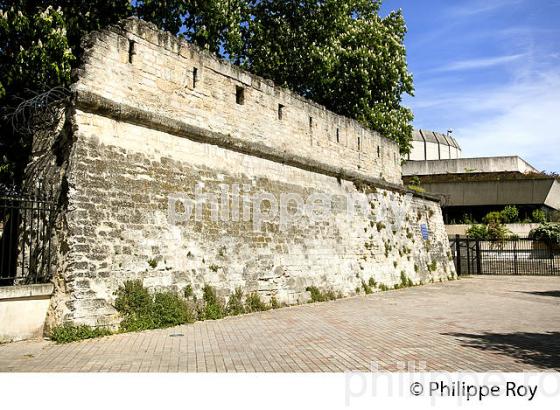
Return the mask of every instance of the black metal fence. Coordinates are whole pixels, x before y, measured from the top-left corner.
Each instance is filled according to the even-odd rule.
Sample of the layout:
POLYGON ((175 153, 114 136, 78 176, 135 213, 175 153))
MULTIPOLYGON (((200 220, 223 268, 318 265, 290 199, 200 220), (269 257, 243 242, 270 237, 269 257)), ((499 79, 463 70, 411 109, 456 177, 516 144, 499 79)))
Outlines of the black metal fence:
POLYGON ((24 284, 44 283, 49 281, 51 277, 52 243, 52 235, 56 208, 54 203, 48 198, 38 193, 24 194, 0 190, 0 286, 8 286, 24 284))
POLYGON ((560 275, 560 246, 530 239, 518 239, 501 241, 476 240, 465 238, 456 237, 450 239, 452 250, 454 254, 455 267, 459 275, 473 274, 502 275, 560 275))

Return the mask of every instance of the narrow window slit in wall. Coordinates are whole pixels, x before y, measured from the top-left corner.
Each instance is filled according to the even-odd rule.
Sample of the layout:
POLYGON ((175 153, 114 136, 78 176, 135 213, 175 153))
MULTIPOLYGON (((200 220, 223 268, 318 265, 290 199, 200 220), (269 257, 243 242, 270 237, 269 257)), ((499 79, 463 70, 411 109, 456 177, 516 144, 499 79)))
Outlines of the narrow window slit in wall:
POLYGON ((133 40, 129 40, 128 56, 128 60, 131 64, 133 63, 133 59, 136 54, 136 42, 133 40))
POLYGON ((311 131, 313 128, 313 117, 309 117, 309 127, 311 131))
POLYGON ((280 104, 278 106, 278 119, 281 120, 283 119, 284 109, 284 105, 280 104))
POLYGON ((381 155, 379 154, 381 154, 380 151, 380 146, 377 146, 377 155, 379 159, 381 155))
POLYGON ((198 70, 195 66, 195 68, 193 68, 192 77, 193 84, 193 89, 197 87, 196 86, 198 81, 198 70))
POLYGON ((361 149, 361 140, 359 136, 357 139, 357 146, 359 152, 361 149))
POLYGON ((244 105, 245 99, 244 91, 245 91, 243 87, 239 86, 236 86, 236 103, 240 105, 244 105))
POLYGON ((337 128, 336 133, 336 142, 339 143, 340 143, 340 132, 339 128, 337 128))

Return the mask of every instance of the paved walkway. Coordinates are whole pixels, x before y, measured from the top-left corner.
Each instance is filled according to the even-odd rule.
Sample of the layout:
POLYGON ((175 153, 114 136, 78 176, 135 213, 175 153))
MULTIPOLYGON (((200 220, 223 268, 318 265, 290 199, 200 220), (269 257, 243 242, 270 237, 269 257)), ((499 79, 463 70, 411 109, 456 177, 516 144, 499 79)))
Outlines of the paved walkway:
POLYGON ((339 372, 353 370, 369 371, 373 365, 382 370, 487 371, 560 370, 560 277, 474 277, 452 282, 383 293, 318 304, 313 304, 153 331, 125 334, 64 345, 58 345, 45 341, 19 342, 0 346, 0 371, 32 371, 211 372, 339 372))

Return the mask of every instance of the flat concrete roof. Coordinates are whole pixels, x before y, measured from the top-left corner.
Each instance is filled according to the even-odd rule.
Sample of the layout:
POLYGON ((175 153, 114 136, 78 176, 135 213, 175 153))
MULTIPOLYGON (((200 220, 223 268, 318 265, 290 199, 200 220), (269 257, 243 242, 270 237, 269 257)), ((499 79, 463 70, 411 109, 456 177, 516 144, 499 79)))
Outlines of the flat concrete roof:
POLYGON ((536 176, 532 178, 528 176, 513 178, 502 175, 498 176, 490 174, 476 175, 464 175, 461 180, 460 175, 456 174, 449 178, 452 175, 436 175, 420 178, 422 186, 429 193, 444 196, 444 206, 479 206, 496 205, 500 206, 511 205, 531 205, 546 206, 556 210, 560 210, 560 183, 555 177, 536 176))
POLYGON ((403 165, 403 176, 422 175, 455 174, 480 173, 511 172, 524 173, 538 173, 539 171, 525 160, 518 156, 498 156, 494 157, 485 157, 465 158, 436 160, 408 161, 403 165))

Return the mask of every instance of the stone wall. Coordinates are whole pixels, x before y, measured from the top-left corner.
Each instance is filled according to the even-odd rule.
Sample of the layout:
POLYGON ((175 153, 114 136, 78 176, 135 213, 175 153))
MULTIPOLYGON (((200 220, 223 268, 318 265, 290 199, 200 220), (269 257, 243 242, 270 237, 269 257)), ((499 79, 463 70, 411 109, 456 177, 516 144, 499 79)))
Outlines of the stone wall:
MULTIPOLYGON (((51 145, 64 154, 64 161, 49 161, 63 176, 62 223, 63 231, 51 317, 54 323, 66 322, 113 326, 120 320, 113 306, 115 290, 126 280, 139 279, 151 290, 170 289, 180 291, 190 284, 200 296, 203 284, 211 284, 226 298, 236 287, 290 304, 305 302, 309 298, 308 285, 349 295, 372 277, 389 287, 400 282, 403 275, 418 284, 443 279, 455 274, 438 201, 408 195, 402 185, 396 145, 348 120, 215 59, 136 20, 128 20, 121 26, 93 35, 86 51, 87 61, 78 74, 73 105, 67 112, 65 130, 72 134, 62 139, 54 132, 51 145), (318 197, 329 200, 327 217, 317 218, 321 211, 311 207, 318 197), (244 105, 236 104, 235 86, 245 86, 244 105), (272 216, 274 200, 281 210, 283 200, 288 215, 272 216), (199 206, 200 214, 186 215, 189 201, 199 206), (189 73, 197 66, 197 86, 193 89, 189 73), (222 208, 214 209, 209 198, 219 198, 222 208), (277 103, 285 105, 281 121, 277 116, 277 103), (357 198, 366 199, 360 207, 348 205, 357 198), (135 41, 129 62, 129 39, 135 41), (304 203, 310 212, 298 214, 304 203), (261 212, 260 224, 256 223, 255 212, 261 212)), ((52 158, 54 149, 44 149, 34 156, 52 158)))
POLYGON ((335 114, 318 105, 272 83, 224 62, 169 34, 159 31, 153 25, 134 19, 124 20, 121 28, 115 28, 92 35, 76 87, 83 100, 92 94, 95 100, 105 99, 127 109, 140 110, 159 117, 220 134, 222 141, 225 137, 234 140, 228 145, 245 144, 261 148, 262 154, 277 152, 287 159, 294 155, 325 163, 342 171, 351 171, 397 184, 401 183, 400 157, 397 144, 361 126, 357 122, 335 114), (242 104, 236 103, 238 91, 243 93, 242 104), (282 108, 281 120, 279 116, 280 104, 282 108))

